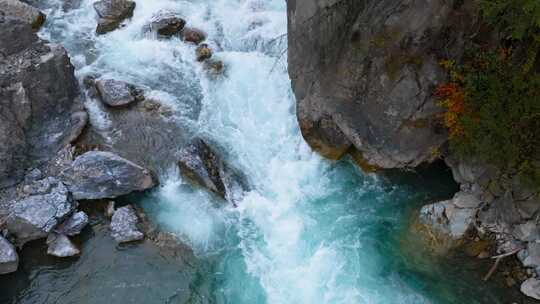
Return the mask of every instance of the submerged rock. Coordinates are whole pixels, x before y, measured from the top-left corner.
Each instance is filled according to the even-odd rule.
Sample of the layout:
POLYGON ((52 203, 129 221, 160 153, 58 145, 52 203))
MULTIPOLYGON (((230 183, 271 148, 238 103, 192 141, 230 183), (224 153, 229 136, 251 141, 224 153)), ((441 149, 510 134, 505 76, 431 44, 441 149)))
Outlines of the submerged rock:
POLYGON ((156 182, 150 172, 134 163, 110 152, 92 151, 83 154, 75 159, 71 166, 62 172, 61 177, 75 199, 95 199, 112 198, 131 193, 134 191, 143 191, 155 186, 156 182))
POLYGON ((142 91, 137 89, 134 85, 125 82, 112 79, 103 79, 95 82, 96 88, 102 102, 109 106, 114 107, 126 106, 138 100, 145 99, 142 95, 142 91))
POLYGON ((0 274, 4 274, 11 273, 17 271, 18 267, 19 260, 18 255, 14 246, 0 234, 0 274))
POLYGON ((197 184, 206 188, 217 194, 223 198, 235 203, 237 202, 239 198, 248 187, 244 176, 225 165, 219 156, 200 138, 195 138, 189 146, 181 150, 178 163, 183 175, 197 184))
POLYGON ((206 33, 201 30, 195 28, 189 27, 184 27, 181 33, 181 36, 184 41, 194 43, 198 45, 199 44, 206 39, 206 33))
POLYGON ((21 21, 31 26, 35 30, 39 29, 43 24, 45 22, 46 16, 38 9, 18 0, 0 0, 0 11, 3 15, 12 17, 21 21))
POLYGON ((79 235, 82 230, 88 224, 89 220, 88 215, 84 211, 80 211, 73 214, 64 222, 56 229, 55 229, 57 233, 69 236, 79 235))
POLYGON ((184 28, 186 21, 178 16, 172 13, 168 12, 161 12, 154 16, 153 16, 152 20, 148 27, 151 32, 156 32, 159 36, 164 37, 171 37, 177 35, 179 35, 184 28))
POLYGON ((138 229, 137 224, 139 221, 136 213, 132 206, 128 205, 117 209, 112 217, 111 224, 112 237, 119 243, 135 241, 144 239, 144 234, 138 229))
POLYGON ((124 20, 132 17, 136 4, 135 2, 127 0, 100 0, 102 1, 95 2, 93 6, 99 17, 98 24, 96 30, 96 34, 104 34, 112 31, 118 28, 119 26, 124 20))
POLYGON ((80 250, 76 247, 66 235, 60 234, 50 234, 47 240, 48 247, 47 254, 58 257, 68 257, 78 255, 80 254, 80 250))
POLYGON ((521 292, 526 295, 530 297, 535 299, 540 300, 540 281, 536 278, 530 278, 523 282, 520 288, 521 292))
POLYGON ((197 61, 201 62, 212 57, 212 51, 207 44, 202 44, 196 48, 196 57, 197 61))
POLYGON ((11 203, 9 213, 6 219, 6 227, 15 237, 20 246, 29 241, 39 239, 45 237, 56 228, 59 223, 66 219, 75 208, 75 204, 71 199, 67 189, 63 184, 54 178, 48 178, 46 184, 48 184, 49 189, 42 188, 43 192, 39 192, 33 193, 29 196, 11 203))

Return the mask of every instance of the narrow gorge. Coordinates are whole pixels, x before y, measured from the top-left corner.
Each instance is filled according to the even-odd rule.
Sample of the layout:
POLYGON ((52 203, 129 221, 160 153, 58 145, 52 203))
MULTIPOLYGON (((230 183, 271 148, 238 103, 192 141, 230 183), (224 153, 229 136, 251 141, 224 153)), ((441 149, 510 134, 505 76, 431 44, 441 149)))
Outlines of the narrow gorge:
MULTIPOLYGON (((0 0, 0 303, 340 303, 479 303, 540 303, 540 267, 539 190, 517 170, 506 170, 478 154, 456 152, 456 120, 449 120, 456 96, 472 96, 470 50, 493 48, 516 68, 535 48, 534 40, 504 37, 482 7, 483 1, 409 0, 0 0)), ((523 85, 517 97, 525 100, 519 110, 508 106, 508 114, 532 118, 519 121, 526 145, 528 170, 540 168, 537 134, 540 100, 534 76, 540 68, 534 59, 523 64, 529 87, 523 85)), ((462 135, 472 127, 459 125, 462 135)), ((485 116, 478 110, 475 123, 485 116)))

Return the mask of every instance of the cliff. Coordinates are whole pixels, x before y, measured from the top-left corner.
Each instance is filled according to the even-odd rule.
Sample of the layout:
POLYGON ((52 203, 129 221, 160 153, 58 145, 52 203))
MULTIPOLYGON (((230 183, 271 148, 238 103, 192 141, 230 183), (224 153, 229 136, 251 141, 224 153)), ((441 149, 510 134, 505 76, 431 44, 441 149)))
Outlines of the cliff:
MULTIPOLYGON (((473 45, 498 44, 495 31, 484 23, 478 11, 469 1, 398 1, 394 0, 372 1, 339 0, 303 1, 288 0, 289 72, 297 102, 297 115, 303 136, 312 148, 329 159, 339 159, 349 152, 363 169, 384 168, 412 168, 441 156, 452 170, 455 179, 461 186, 461 191, 451 200, 425 206, 420 212, 419 219, 434 235, 452 243, 447 245, 461 244, 471 230, 495 241, 495 250, 488 255, 516 253, 531 277, 537 276, 535 271, 540 265, 540 251, 536 247, 540 237, 537 219, 540 204, 538 191, 523 184, 517 174, 509 174, 481 161, 474 154, 465 159, 448 151, 449 134, 440 116, 444 111, 434 93, 439 85, 448 81, 448 72, 440 64, 441 60, 462 61, 466 49, 473 45)), ((530 278, 521 285, 522 292, 539 300, 540 281, 530 278)))

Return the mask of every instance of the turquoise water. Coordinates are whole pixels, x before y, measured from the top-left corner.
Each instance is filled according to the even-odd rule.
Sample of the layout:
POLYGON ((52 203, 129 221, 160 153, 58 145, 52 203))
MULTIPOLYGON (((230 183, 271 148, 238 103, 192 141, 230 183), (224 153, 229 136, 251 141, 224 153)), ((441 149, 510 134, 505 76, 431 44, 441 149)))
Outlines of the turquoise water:
MULTIPOLYGON (((82 0, 78 9, 63 11, 61 2, 50 0, 41 4, 49 17, 41 36, 66 45, 80 78, 95 73, 129 81, 145 87, 148 94, 174 110, 172 120, 184 128, 215 143, 225 160, 248 176, 252 189, 235 208, 181 179, 173 159, 166 158, 154 151, 146 151, 160 166, 161 187, 149 193, 125 199, 140 203, 160 228, 174 233, 194 251, 185 264, 161 256, 160 250, 148 243, 117 248, 110 246, 102 223, 93 227, 100 237, 82 242, 82 259, 67 262, 69 267, 38 262, 14 279, 19 285, 11 302, 34 303, 26 294, 43 295, 51 283, 63 296, 42 299, 39 303, 103 303, 103 294, 115 294, 118 303, 337 303, 509 303, 500 293, 497 285, 479 284, 480 274, 487 266, 462 259, 441 260, 428 254, 408 233, 409 221, 422 204, 450 197, 456 190, 449 173, 442 168, 421 173, 396 172, 378 176, 362 174, 348 159, 335 163, 324 160, 310 150, 301 137, 295 117, 295 103, 286 69, 286 5, 284 0, 212 0, 204 1, 138 0, 134 17, 124 28, 104 36, 94 36, 95 18, 91 0, 82 0), (142 29, 159 10, 174 10, 186 16, 188 23, 208 31, 210 45, 226 66, 225 76, 216 79, 208 76, 194 58, 194 46, 184 44, 177 39, 161 40, 142 34, 142 29), (54 280, 69 281, 80 276, 73 273, 75 266, 90 270, 82 275, 92 288, 82 292, 85 287, 65 287, 54 280), (117 267, 104 254, 93 260, 87 257, 100 251, 111 252, 121 260, 124 253, 134 261, 129 267, 117 267), (115 282, 116 290, 104 277, 115 282), (27 277, 40 284, 28 283, 27 277)), ((90 99, 85 102, 93 125, 109 143, 117 142, 122 135, 111 129, 111 118, 96 101, 90 99)))

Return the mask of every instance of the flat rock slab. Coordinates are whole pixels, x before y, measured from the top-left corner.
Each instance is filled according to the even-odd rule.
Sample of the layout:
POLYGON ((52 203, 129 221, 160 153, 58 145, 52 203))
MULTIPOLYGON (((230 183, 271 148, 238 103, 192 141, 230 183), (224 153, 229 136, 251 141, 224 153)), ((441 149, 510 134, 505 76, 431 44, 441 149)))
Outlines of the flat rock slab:
POLYGON ((113 198, 136 191, 141 191, 149 189, 157 185, 151 173, 151 172, 130 161, 110 152, 94 151, 90 151, 76 158, 71 165, 61 173, 61 178, 68 188, 75 200, 88 199, 94 199, 113 198))
POLYGON ((135 2, 127 0, 102 0, 94 3, 94 8, 99 18, 98 23, 96 30, 96 34, 104 34, 112 31, 118 28, 121 23, 126 19, 133 17, 133 12, 136 6, 135 2))
POLYGON ((142 98, 141 91, 136 89, 137 88, 133 85, 125 82, 112 79, 104 79, 96 81, 96 88, 102 102, 107 105, 113 107, 119 107, 129 105, 142 98))
POLYGON ((49 188, 46 192, 32 195, 15 201, 10 204, 10 211, 6 221, 6 226, 10 232, 16 237, 18 243, 21 245, 28 241, 34 240, 46 237, 55 228, 71 214, 75 208, 75 204, 70 197, 67 188, 60 182, 54 178, 48 178, 49 188))
POLYGON ((80 253, 80 250, 76 247, 66 235, 60 234, 50 234, 47 240, 48 247, 47 254, 58 257, 69 257, 81 254, 80 253))
POLYGON ((139 220, 133 207, 129 206, 130 205, 117 209, 112 217, 111 224, 111 234, 114 239, 119 243, 131 242, 134 241, 141 240, 144 238, 144 234, 138 229, 137 224, 139 220))
POLYGON ((18 255, 14 246, 10 242, 0 235, 0 274, 5 274, 17 271, 19 260, 18 255))

